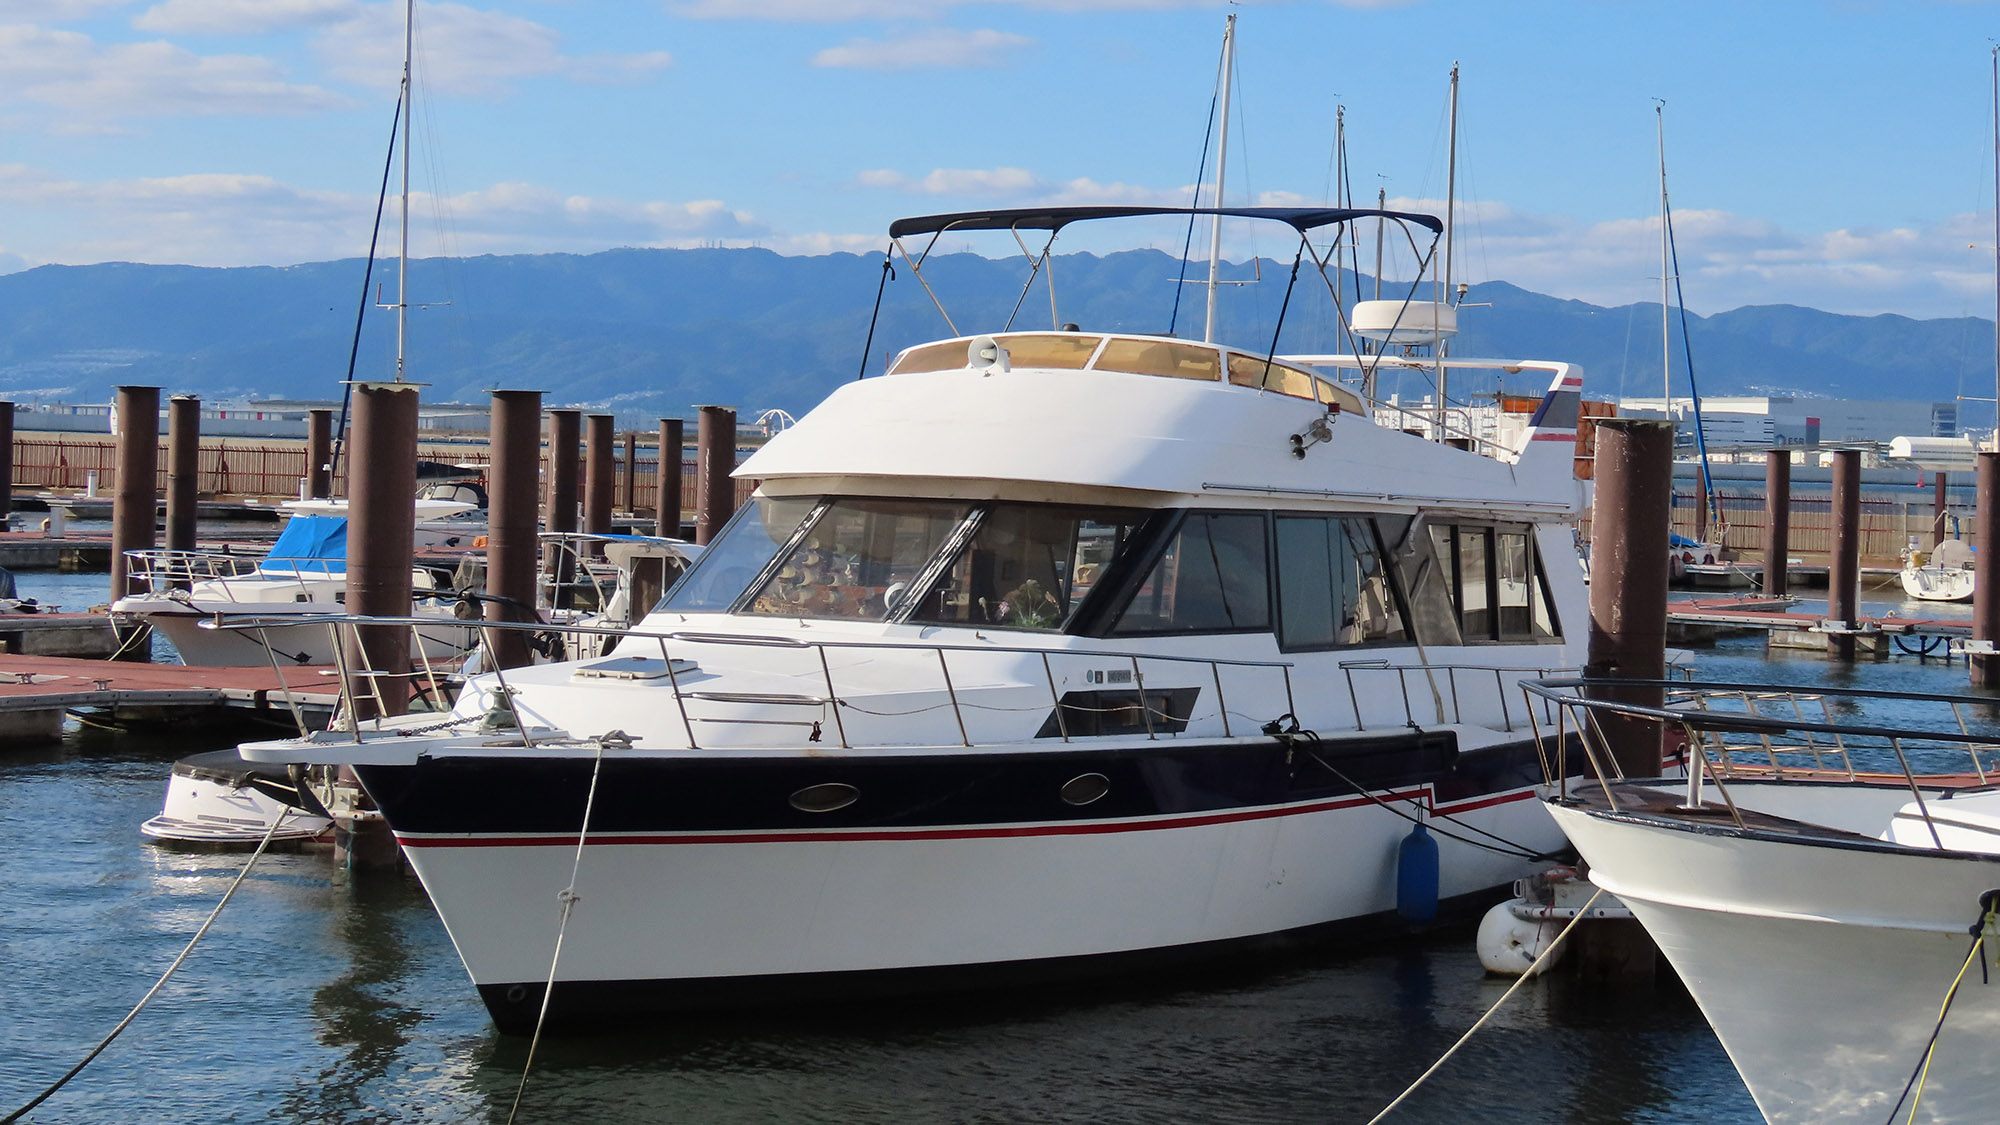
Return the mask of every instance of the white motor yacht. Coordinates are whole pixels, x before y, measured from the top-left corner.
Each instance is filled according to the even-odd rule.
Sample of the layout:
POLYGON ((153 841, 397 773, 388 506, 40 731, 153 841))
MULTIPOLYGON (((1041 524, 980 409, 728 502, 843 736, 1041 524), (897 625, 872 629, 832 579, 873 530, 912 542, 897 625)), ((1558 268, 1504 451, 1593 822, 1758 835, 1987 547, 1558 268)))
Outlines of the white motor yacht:
MULTIPOLYGON (((489 672, 468 682, 450 721, 388 718, 241 748, 250 761, 351 766, 405 849, 498 1026, 512 1033, 535 1028, 550 979, 549 1026, 588 1028, 684 1008, 729 1007, 1067 978, 1400 930, 1489 900, 1563 843, 1541 800, 1569 765, 1539 755, 1518 684, 1580 663, 1587 616, 1573 533, 1581 493, 1572 468, 1582 372, 1562 362, 1451 359, 1546 375, 1547 396, 1509 447, 1455 448, 1373 420, 1371 403, 1337 377, 1416 360, 1350 354, 1291 360, 1260 349, 1063 324, 966 334, 902 350, 884 374, 846 384, 737 470, 760 487, 668 596, 597 657, 489 672)), ((923 274, 903 241, 993 231, 1053 236, 1076 221, 1122 216, 1263 220, 1287 228, 1305 253, 1331 227, 1379 219, 1435 239, 1434 217, 1338 209, 1053 208, 925 217, 892 225, 892 246, 923 274)))

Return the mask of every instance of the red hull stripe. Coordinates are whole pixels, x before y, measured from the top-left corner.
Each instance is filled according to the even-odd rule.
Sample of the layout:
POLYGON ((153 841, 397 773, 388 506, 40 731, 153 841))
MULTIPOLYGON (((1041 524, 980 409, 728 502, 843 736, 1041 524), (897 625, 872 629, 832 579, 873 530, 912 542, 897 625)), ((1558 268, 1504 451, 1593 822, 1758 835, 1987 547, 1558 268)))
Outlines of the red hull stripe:
MULTIPOLYGON (((923 829, 843 831, 777 831, 738 833, 639 834, 591 837, 591 845, 657 845, 914 841, 1109 834, 1163 830, 1290 817, 1365 806, 1375 803, 1367 798, 1346 798, 1303 805, 1256 809, 1181 818, 1159 818, 1110 822, 923 829)), ((400 845, 417 848, 576 846, 576 835, 490 836, 414 836, 397 834, 400 845)), ((1434 808, 1437 813, 1455 814, 1538 798, 1532 790, 1527 790, 1434 808)), ((1380 794, 1384 802, 1429 801, 1428 787, 1380 794)))
POLYGON ((1576 441, 1576 434, 1575 430, 1562 430, 1564 431, 1536 433, 1532 440, 1537 441, 1576 441))

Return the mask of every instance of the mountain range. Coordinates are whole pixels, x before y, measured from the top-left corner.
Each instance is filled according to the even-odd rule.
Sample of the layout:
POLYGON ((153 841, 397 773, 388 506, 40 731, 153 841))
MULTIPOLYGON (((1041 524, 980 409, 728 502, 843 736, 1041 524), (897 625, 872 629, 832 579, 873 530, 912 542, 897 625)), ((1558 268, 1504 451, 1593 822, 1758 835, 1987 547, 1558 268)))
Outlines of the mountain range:
MULTIPOLYGON (((1051 324, 1047 277, 1053 275, 1061 320, 1087 328, 1201 336, 1206 270, 1156 250, 1058 255, 1029 288, 1026 262, 944 253, 925 262, 921 282, 900 257, 885 277, 882 255, 782 256, 762 249, 621 250, 585 255, 555 254, 412 260, 405 371, 429 402, 482 402, 493 387, 544 390, 547 403, 615 412, 621 426, 645 427, 703 404, 735 405, 746 417, 771 407, 802 415, 840 383, 880 369, 903 346, 947 336, 1051 324), (883 305, 870 341, 870 312, 880 287, 883 305)), ((220 404, 260 399, 337 399, 348 377, 394 378, 393 265, 356 259, 278 267, 213 268, 122 263, 42 267, 0 276, 0 395, 17 401, 106 402, 118 385, 153 385, 220 404)), ((1686 335, 1702 394, 1942 401, 1989 394, 1994 382, 1994 324, 1979 318, 1858 317, 1774 304, 1687 318, 1686 335)), ((1584 366, 1587 398, 1660 395, 1662 382, 1660 306, 1643 303, 1609 308, 1538 294, 1498 281, 1474 285, 1461 306, 1454 354, 1567 360, 1584 366)), ((1288 294, 1292 263, 1267 260, 1229 265, 1217 339, 1268 349, 1281 307, 1285 313, 1279 352, 1347 351, 1326 282, 1307 261, 1288 294)), ((1453 395, 1541 391, 1517 377, 1505 388, 1453 380, 1453 395)), ((1688 393, 1680 324, 1672 325, 1676 395, 1688 393)), ((1387 280, 1382 295, 1430 297, 1430 286, 1387 280)), ((1373 280, 1336 273, 1343 294, 1373 293, 1373 280)), ((1428 388, 1409 384, 1389 390, 1420 397, 1428 388)))

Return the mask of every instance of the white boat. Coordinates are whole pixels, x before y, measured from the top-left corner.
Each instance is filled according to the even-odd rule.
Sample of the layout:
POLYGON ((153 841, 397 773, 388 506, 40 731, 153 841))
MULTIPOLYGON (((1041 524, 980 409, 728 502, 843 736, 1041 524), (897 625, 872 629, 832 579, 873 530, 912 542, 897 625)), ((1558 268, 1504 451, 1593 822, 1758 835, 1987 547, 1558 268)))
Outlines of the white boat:
MULTIPOLYGON (((1671 707, 1706 753, 1688 783, 1625 781, 1582 787, 1550 808, 1589 866, 1589 877, 1639 918, 1691 992, 1769 1122, 1989 1122, 2000 1118, 2000 987, 1986 979, 2000 936, 1992 929, 2000 879, 2000 790, 1994 786, 1995 736, 1958 723, 1989 708, 1991 700, 1826 689, 1801 700, 1799 692, 1721 685, 1699 689, 1671 707), (1940 713, 1896 727, 1869 725, 1866 709, 1887 700, 1901 707, 1928 701, 1940 713)), ((1617 705, 1572 703, 1572 708, 1617 709, 1617 705)))
POLYGON ((1913 599, 1928 601, 1963 602, 1972 600, 1975 592, 1974 550, 1960 539, 1946 539, 1927 554, 1913 547, 1904 552, 1900 580, 1905 593, 1913 599))
POLYGON ((142 835, 162 841, 208 845, 255 845, 269 836, 273 843, 298 843, 328 838, 334 822, 321 808, 307 809, 317 803, 302 795, 286 769, 247 763, 232 749, 205 753, 178 760, 173 767, 162 812, 141 825, 142 835), (273 831, 272 824, 284 818, 273 831))
MULTIPOLYGON (((271 548, 262 559, 224 553, 155 550, 128 552, 128 575, 146 589, 114 600, 110 611, 120 618, 154 627, 172 643, 185 664, 200 666, 322 665, 334 663, 335 636, 324 624, 274 624, 290 617, 304 621, 343 613, 347 581, 345 501, 289 502, 294 511, 271 548), (255 631, 213 629, 214 622, 253 618, 267 623, 255 631)), ((460 620, 456 597, 444 577, 424 567, 412 568, 413 612, 436 621, 418 631, 426 658, 453 663, 478 643, 477 629, 460 620)), ((414 512, 418 519, 434 519, 470 509, 465 503, 418 500, 414 512)))
MULTIPOLYGON (((1403 927, 1435 910, 1480 907, 1562 841, 1538 799, 1549 790, 1516 683, 1580 663, 1586 618, 1572 532, 1580 494, 1572 469, 1581 372, 1566 363, 1461 359, 1546 372, 1550 390, 1518 446, 1486 456, 1378 425, 1355 392, 1300 363, 1212 343, 1070 327, 956 337, 903 350, 885 374, 845 385, 738 470, 761 485, 665 601, 599 658, 505 670, 470 681, 450 723, 387 719, 241 748, 250 761, 352 766, 404 847, 500 1028, 530 1030, 552 973, 551 1023, 575 1028, 682 1008, 739 1006, 1076 976, 1403 927), (585 835, 573 922, 557 908, 585 835), (1425 882, 1422 852, 1436 846, 1435 884, 1425 882)), ((893 239, 998 230, 1054 234, 1073 222, 1110 216, 1245 217, 1286 224, 1300 238, 1380 212, 1291 209, 1058 208, 907 219, 891 227, 893 239)), ((1364 371, 1405 357, 1318 356, 1321 366, 1364 371)), ((1436 219, 1389 212, 1388 221, 1436 232, 1436 219)))

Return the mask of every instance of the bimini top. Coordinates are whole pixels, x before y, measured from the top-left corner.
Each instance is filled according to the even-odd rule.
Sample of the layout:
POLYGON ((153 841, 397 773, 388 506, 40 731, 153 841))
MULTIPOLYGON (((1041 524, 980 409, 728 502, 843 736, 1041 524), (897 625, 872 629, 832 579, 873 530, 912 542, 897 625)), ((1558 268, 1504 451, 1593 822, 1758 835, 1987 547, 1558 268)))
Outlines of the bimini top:
POLYGON ((1413 223, 1440 234, 1444 225, 1439 218, 1427 214, 1370 209, 1250 207, 1212 208, 1127 206, 1063 206, 952 213, 899 219, 891 223, 889 237, 950 231, 1027 229, 1057 231, 1072 223, 1097 219, 1160 216, 1218 216, 1268 220, 1290 225, 1302 234, 1313 229, 1359 219, 1377 217, 1413 223))

